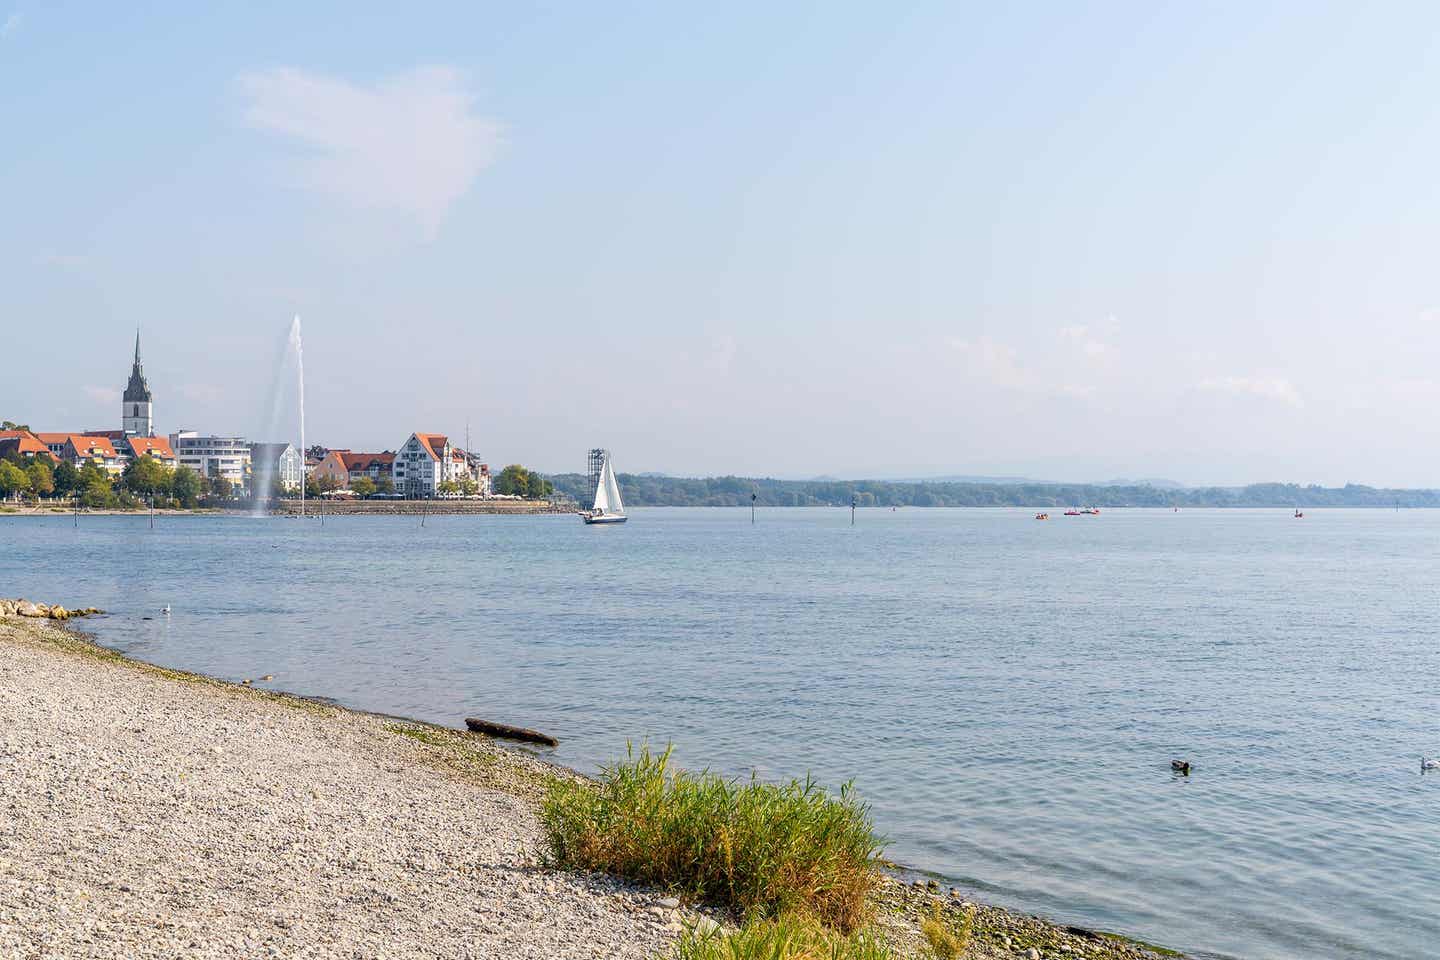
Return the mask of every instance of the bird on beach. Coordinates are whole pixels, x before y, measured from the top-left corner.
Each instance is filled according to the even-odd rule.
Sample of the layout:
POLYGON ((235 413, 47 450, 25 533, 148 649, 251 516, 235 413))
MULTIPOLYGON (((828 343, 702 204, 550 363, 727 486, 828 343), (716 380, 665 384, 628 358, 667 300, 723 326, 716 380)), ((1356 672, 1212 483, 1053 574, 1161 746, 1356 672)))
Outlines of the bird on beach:
POLYGON ((1189 761, 1171 760, 1171 769, 1188 776, 1190 772, 1190 765, 1189 761))
POLYGON ((161 608, 160 612, 165 615, 170 615, 171 611, 171 606, 167 604, 161 608))
POLYGON ((1428 771, 1440 771, 1440 759, 1432 758, 1427 758, 1422 756, 1420 761, 1422 773, 1428 771))

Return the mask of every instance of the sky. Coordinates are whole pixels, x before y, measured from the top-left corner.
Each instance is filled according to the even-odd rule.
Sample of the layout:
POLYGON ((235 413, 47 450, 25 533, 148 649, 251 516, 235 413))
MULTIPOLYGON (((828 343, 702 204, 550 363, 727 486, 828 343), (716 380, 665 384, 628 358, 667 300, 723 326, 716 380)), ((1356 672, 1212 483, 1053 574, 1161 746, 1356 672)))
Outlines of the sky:
POLYGON ((115 428, 138 326, 158 428, 298 440, 287 332, 296 314, 303 326, 307 441, 360 450, 396 449, 414 430, 465 436, 490 463, 581 472, 587 447, 610 447, 620 471, 808 477, 1025 476, 1077 481, 1150 476, 1195 484, 1264 481, 1440 487, 1440 97, 1440 7, 1423 3, 767 4, 107 4, 0 1, 0 416, 43 430, 115 428))

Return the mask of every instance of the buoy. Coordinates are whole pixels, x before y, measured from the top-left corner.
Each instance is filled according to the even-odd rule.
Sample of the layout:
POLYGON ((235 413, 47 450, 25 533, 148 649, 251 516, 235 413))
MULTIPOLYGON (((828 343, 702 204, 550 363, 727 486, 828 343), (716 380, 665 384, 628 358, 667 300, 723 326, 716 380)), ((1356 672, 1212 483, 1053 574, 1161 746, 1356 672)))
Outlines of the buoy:
POLYGON ((1172 760, 1171 763, 1172 770, 1188 776, 1191 766, 1188 761, 1172 760))

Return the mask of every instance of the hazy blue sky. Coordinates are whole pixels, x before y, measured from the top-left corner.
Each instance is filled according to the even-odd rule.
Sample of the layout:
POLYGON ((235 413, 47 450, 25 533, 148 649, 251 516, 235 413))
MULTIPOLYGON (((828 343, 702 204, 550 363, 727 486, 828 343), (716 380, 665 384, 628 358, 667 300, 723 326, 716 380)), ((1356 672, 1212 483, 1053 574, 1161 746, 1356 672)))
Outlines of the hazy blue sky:
POLYGON ((580 470, 588 445, 610 446, 621 470, 806 475, 1027 474, 1067 480, 1159 475, 1190 482, 1292 480, 1440 486, 1440 55, 1440 8, 1432 4, 922 4, 226 5, 0 3, 0 415, 44 429, 116 427, 135 325, 140 324, 159 431, 261 432, 278 348, 294 313, 304 317, 309 437, 332 446, 395 448, 415 429, 464 434, 492 462, 580 470))

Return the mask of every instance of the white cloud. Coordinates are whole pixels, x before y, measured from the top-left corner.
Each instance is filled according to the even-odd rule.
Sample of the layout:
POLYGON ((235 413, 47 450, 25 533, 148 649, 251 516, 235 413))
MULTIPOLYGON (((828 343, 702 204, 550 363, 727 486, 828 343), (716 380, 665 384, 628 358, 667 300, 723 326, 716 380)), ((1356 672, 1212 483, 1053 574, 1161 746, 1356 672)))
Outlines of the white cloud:
POLYGON ((501 140, 501 126, 493 120, 476 114, 460 73, 450 67, 422 67, 367 87, 293 68, 278 68, 243 74, 237 82, 246 101, 244 120, 255 128, 285 137, 308 148, 300 173, 309 187, 333 194, 356 206, 394 211, 414 218, 433 234, 453 204, 468 191, 479 172, 491 164, 501 140))
POLYGON ((1199 389, 1239 396, 1252 396, 1283 403, 1298 408, 1303 406, 1303 400, 1297 388, 1288 379, 1277 377, 1260 377, 1225 376, 1221 377, 1207 377, 1199 382, 1199 389))
POLYGON ((12 12, 0 25, 0 38, 4 38, 8 37, 17 31, 23 22, 23 14, 16 12, 12 12))

